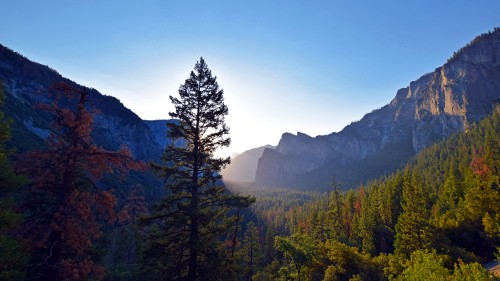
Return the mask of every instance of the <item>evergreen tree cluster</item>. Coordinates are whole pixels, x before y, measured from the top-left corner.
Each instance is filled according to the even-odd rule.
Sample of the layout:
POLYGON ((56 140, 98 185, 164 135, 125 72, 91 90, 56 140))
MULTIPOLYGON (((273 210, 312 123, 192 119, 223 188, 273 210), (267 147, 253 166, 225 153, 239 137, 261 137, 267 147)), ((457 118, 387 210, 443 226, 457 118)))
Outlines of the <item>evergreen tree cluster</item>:
MULTIPOLYGON (((482 265, 494 259, 500 245, 500 173, 500 107, 493 114, 466 132, 458 134, 421 152, 404 168, 390 176, 353 190, 341 193, 335 190, 322 198, 297 209, 297 216, 306 220, 292 219, 292 234, 275 237, 275 246, 278 251, 279 270, 272 273, 267 280, 479 280, 494 280, 482 265)), ((275 263, 267 267, 276 267, 275 263)))

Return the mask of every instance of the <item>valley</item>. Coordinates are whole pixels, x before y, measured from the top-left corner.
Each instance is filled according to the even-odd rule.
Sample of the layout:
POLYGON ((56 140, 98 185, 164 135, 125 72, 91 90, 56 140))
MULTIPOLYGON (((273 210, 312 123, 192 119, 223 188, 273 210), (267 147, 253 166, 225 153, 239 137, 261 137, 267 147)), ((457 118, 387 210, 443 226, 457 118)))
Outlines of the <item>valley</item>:
POLYGON ((143 120, 118 99, 72 81, 48 66, 37 63, 0 44, 0 167, 0 280, 423 280, 495 280, 499 278, 483 266, 500 258, 500 28, 478 36, 451 56, 447 62, 400 89, 390 103, 374 110, 337 132, 313 137, 303 133, 283 133, 277 145, 267 145, 247 150, 232 159, 215 156, 218 149, 228 147, 231 141, 225 118, 229 111, 223 97, 224 92, 202 56, 175 95, 169 97, 174 107, 165 120, 143 120))

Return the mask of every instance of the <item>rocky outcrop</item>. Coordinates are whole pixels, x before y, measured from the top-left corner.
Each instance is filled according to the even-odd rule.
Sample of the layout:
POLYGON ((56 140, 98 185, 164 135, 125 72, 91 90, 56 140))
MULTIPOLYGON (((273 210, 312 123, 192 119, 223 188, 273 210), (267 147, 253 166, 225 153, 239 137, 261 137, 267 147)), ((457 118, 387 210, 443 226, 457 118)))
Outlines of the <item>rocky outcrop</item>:
MULTIPOLYGON (((6 94, 6 100, 5 111, 7 116, 13 119, 11 143, 21 152, 34 147, 50 134, 50 117, 35 105, 42 103, 49 103, 52 99, 48 93, 48 88, 55 82, 64 82, 81 89, 85 88, 62 76, 54 70, 46 66, 31 61, 19 54, 5 47, 0 44, 0 80, 3 84, 6 94)), ((94 120, 94 128, 93 135, 95 143, 107 149, 115 150, 124 145, 131 150, 135 158, 147 161, 158 161, 163 152, 163 147, 157 142, 151 129, 137 115, 127 108, 116 98, 103 95, 94 89, 86 88, 89 92, 89 106, 97 110, 94 120)))
POLYGON ((500 102, 500 30, 479 36, 459 51, 444 65, 414 81, 407 87, 397 91, 395 98, 387 105, 366 115, 359 121, 352 123, 340 132, 313 138, 300 133, 295 136, 285 132, 275 150, 265 150, 258 164, 255 181, 258 185, 324 189, 328 186, 331 175, 335 174, 340 180, 343 187, 349 187, 390 172, 406 162, 412 155, 435 142, 448 137, 455 132, 466 130, 470 126, 491 113, 494 105, 500 102))
POLYGON ((166 149, 165 148, 170 142, 170 141, 167 137, 168 128, 167 127, 167 123, 172 122, 174 122, 174 120, 144 120, 144 122, 150 129, 156 142, 160 145, 162 149, 166 149))
POLYGON ((265 149, 274 149, 276 146, 266 145, 260 147, 248 150, 242 153, 231 159, 231 163, 224 169, 221 172, 225 181, 226 180, 241 182, 251 182, 254 180, 255 174, 257 167, 258 161, 261 157, 265 149))

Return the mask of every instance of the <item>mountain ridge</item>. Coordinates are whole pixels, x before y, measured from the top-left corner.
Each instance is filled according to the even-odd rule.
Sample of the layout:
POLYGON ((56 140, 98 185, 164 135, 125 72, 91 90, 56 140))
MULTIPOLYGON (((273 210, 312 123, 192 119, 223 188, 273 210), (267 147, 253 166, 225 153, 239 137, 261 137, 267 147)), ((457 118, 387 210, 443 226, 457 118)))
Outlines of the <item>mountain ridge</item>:
POLYGON ((276 148, 270 144, 247 150, 231 159, 231 163, 226 168, 221 171, 224 179, 227 180, 241 182, 251 182, 254 180, 255 174, 257 167, 258 160, 262 155, 263 151, 268 148, 276 148))
POLYGON ((50 117, 33 106, 42 103, 48 103, 52 100, 48 92, 49 87, 55 82, 64 82, 74 87, 88 90, 90 106, 97 110, 94 119, 94 127, 93 136, 96 143, 106 149, 115 150, 124 144, 130 149, 136 159, 147 161, 158 161, 164 147, 155 138, 156 134, 140 117, 121 103, 117 98, 102 94, 95 89, 83 86, 64 77, 51 67, 32 61, 24 56, 0 44, 0 79, 3 83, 6 94, 6 115, 13 120, 12 139, 9 143, 14 146, 21 152, 31 149, 33 144, 36 148, 51 131, 50 122, 50 117), (32 143, 26 142, 22 138, 30 138, 32 143))
POLYGON ((321 136, 311 137, 301 134, 293 135, 285 132, 275 150, 265 150, 259 160, 254 184, 264 186, 281 186, 297 188, 327 189, 333 175, 340 179, 344 188, 351 187, 367 180, 379 177, 398 168, 419 151, 437 141, 448 137, 455 132, 466 130, 470 125, 491 113, 493 104, 500 102, 500 29, 495 28, 493 32, 486 33, 477 37, 457 52, 442 66, 412 82, 408 86, 397 91, 395 96, 390 103, 365 115, 361 120, 352 123, 339 132, 321 136), (382 152, 386 154, 374 157, 382 152))

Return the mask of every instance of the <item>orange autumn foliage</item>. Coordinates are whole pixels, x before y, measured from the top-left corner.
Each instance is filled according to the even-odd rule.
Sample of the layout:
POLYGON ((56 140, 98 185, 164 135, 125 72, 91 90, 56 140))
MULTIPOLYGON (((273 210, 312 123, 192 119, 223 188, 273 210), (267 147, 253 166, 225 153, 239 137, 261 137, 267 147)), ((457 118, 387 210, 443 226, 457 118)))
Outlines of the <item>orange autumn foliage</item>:
POLYGON ((470 165, 474 173, 484 179, 485 178, 491 175, 492 171, 490 167, 488 165, 486 161, 486 157, 483 156, 484 153, 481 151, 476 151, 474 155, 470 165))
POLYGON ((118 212, 117 219, 119 223, 132 223, 137 221, 139 217, 149 214, 149 211, 142 192, 142 187, 138 186, 131 190, 124 205, 120 211, 118 212))
POLYGON ((27 238, 32 246, 31 251, 41 251, 43 258, 41 273, 47 280, 85 280, 92 279, 101 281, 104 277, 104 268, 93 262, 90 252, 94 241, 101 236, 101 221, 114 222, 117 218, 115 209, 116 199, 112 192, 102 190, 98 183, 104 175, 116 172, 124 176, 129 170, 139 170, 144 168, 144 164, 133 159, 129 150, 125 148, 115 151, 107 151, 93 143, 91 135, 93 128, 93 113, 86 108, 87 91, 74 88, 64 83, 59 83, 51 86, 51 91, 55 96, 52 104, 40 106, 54 116, 53 127, 54 132, 48 137, 46 149, 25 153, 17 162, 17 172, 28 175, 32 183, 28 192, 26 208, 31 214, 26 222, 27 238))

